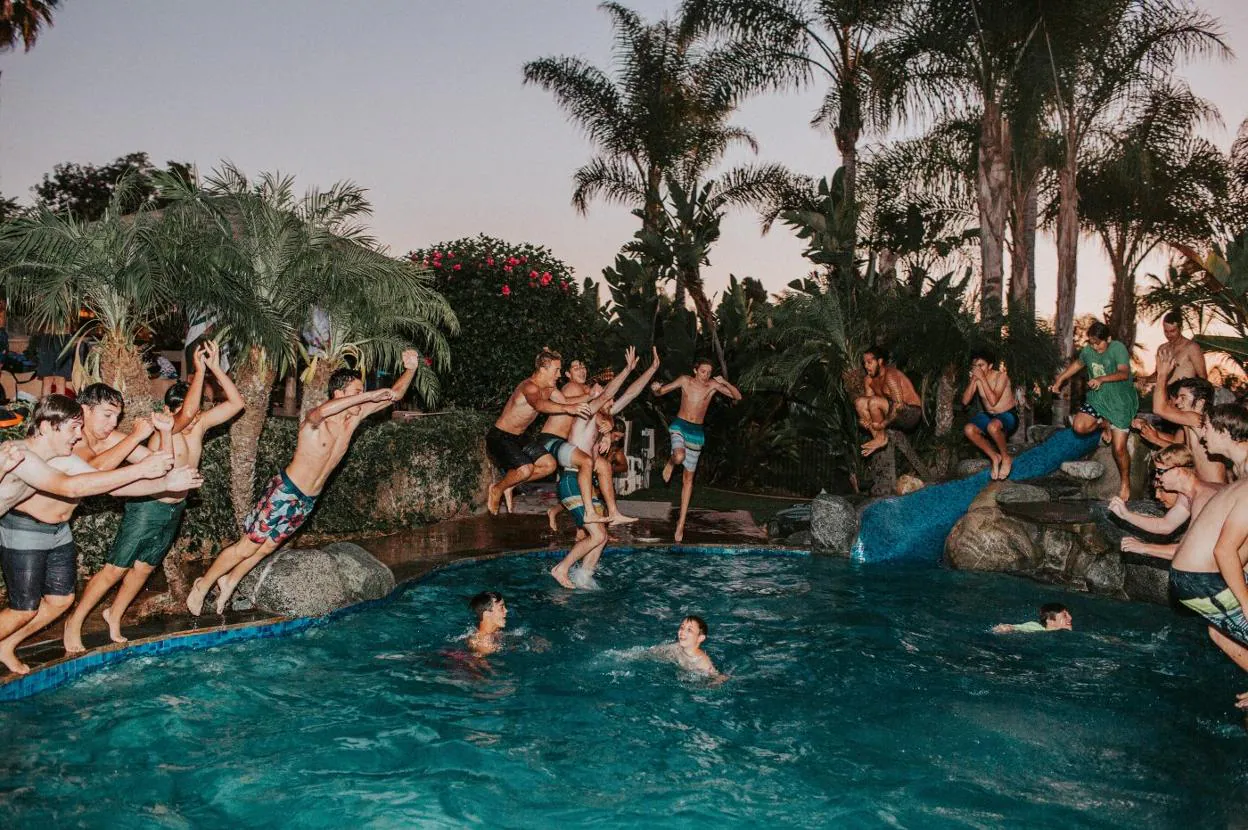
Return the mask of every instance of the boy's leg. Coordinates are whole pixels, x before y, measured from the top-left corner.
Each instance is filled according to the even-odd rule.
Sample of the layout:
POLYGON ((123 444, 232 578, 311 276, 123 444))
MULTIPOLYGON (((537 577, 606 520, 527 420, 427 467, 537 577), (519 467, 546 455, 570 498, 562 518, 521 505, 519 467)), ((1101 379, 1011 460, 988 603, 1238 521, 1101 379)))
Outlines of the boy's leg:
MULTIPOLYGON (((577 472, 577 481, 583 505, 592 505, 593 495, 593 483, 594 461, 588 454, 578 448, 574 448, 570 459, 577 472)), ((593 510, 586 510, 583 520, 585 524, 605 523, 609 520, 593 510)))
POLYGON ((1003 480, 1008 478, 1012 469, 1012 459, 1008 451, 1007 438, 1004 425, 998 418, 992 418, 988 425, 988 434, 992 439, 999 453, 1000 460, 999 469, 999 478, 1003 480))
POLYGON ((1240 669, 1248 673, 1248 649, 1211 625, 1208 629, 1208 634, 1210 638, 1240 669))
POLYGON ((81 630, 87 616, 112 588, 126 576, 129 570, 107 562, 89 581, 77 606, 66 621, 63 634, 63 642, 65 650, 68 654, 82 653, 86 650, 81 638, 81 630))
POLYGON ((121 622, 127 610, 156 568, 143 561, 136 561, 124 578, 111 605, 102 610, 102 616, 108 624, 111 641, 119 643, 128 641, 121 633, 121 622))
POLYGON ((1080 411, 1075 414, 1072 419, 1071 424, 1072 429, 1079 435, 1087 435, 1097 430, 1099 423, 1099 419, 1095 416, 1086 412, 1080 411))
POLYGON ((504 493, 508 492, 517 485, 528 480, 533 471, 533 464, 527 464, 509 470, 500 481, 489 486, 487 494, 487 511, 496 516, 499 510, 499 505, 504 493))
POLYGON ((570 567, 589 553, 597 543, 597 537, 593 530, 600 528, 600 525, 586 525, 587 534, 585 538, 576 542, 565 557, 551 569, 550 573, 561 586, 568 589, 576 589, 569 576, 570 567))
POLYGON ((608 538, 604 529, 600 538, 595 546, 587 553, 582 562, 581 569, 581 573, 587 578, 592 578, 599 560, 605 548, 608 538))
POLYGON ((204 601, 213 584, 227 575, 238 565, 257 551, 261 545, 244 536, 220 552, 204 575, 195 580, 186 600, 187 608, 193 616, 199 616, 202 612, 204 601))
POLYGON ((1129 431, 1112 428, 1112 451, 1120 477, 1120 485, 1119 496, 1124 502, 1130 500, 1130 457, 1128 451, 1127 443, 1129 431))
POLYGON ((558 532, 557 519, 557 515, 561 508, 561 504, 556 504, 548 508, 546 512, 549 527, 552 532, 558 532))
POLYGON ((871 434, 871 438, 861 446, 864 457, 885 446, 888 442, 885 424, 888 414, 889 403, 887 398, 876 396, 861 399, 865 412, 865 420, 863 416, 863 410, 859 412, 861 425, 871 434))
POLYGON ((277 541, 267 541, 250 555, 238 563, 228 573, 217 579, 218 596, 216 603, 216 610, 217 614, 223 614, 234 591, 243 578, 262 561, 278 549, 285 540, 277 541))
POLYGON ((993 448, 991 444, 977 425, 969 422, 964 428, 964 436, 975 446, 988 457, 991 463, 991 478, 995 480, 999 477, 1001 458, 993 448))
POLYGON ((16 649, 25 640, 50 624, 63 614, 72 604, 74 597, 73 593, 66 595, 45 595, 42 599, 35 615, 19 629, 0 642, 0 661, 13 672, 19 674, 29 674, 30 668, 16 657, 16 649))
POLYGON ((683 540, 685 523, 693 489, 694 471, 686 469, 683 470, 681 498, 678 522, 675 530, 674 539, 677 543, 683 540))
POLYGON ((614 472, 609 461, 605 457, 597 456, 594 462, 594 469, 598 478, 598 489, 602 496, 602 500, 607 509, 607 514, 610 524, 623 524, 636 522, 639 518, 624 515, 619 512, 618 505, 616 501, 613 480, 614 472))

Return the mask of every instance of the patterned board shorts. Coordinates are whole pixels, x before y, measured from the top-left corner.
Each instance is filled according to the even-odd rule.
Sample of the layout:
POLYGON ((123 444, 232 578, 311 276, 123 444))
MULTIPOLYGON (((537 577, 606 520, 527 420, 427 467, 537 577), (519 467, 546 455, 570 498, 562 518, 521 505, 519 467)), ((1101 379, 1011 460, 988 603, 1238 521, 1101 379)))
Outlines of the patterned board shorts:
POLYGON ((280 545, 298 530, 313 510, 317 497, 305 495, 283 471, 271 479, 253 511, 246 518, 244 525, 246 537, 257 544, 271 542, 280 545))
POLYGON ((685 420, 681 418, 675 418, 669 427, 669 436, 673 452, 678 449, 683 448, 685 453, 682 465, 685 470, 691 472, 695 472, 705 440, 703 426, 685 420))

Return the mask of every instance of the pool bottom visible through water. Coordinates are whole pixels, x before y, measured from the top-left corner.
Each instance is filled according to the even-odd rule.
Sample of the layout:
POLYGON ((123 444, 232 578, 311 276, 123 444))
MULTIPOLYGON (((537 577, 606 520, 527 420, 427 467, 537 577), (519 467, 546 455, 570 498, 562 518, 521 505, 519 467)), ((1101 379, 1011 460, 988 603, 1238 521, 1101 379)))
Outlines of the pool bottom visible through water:
POLYGON ((1004 576, 854 565, 843 560, 746 554, 715 556, 636 552, 604 557, 597 591, 564 592, 548 577, 549 558, 510 557, 441 572, 380 606, 296 636, 134 661, 0 710, 9 749, 0 762, 0 826, 169 827, 430 827, 487 824, 502 827, 795 827, 1222 826, 1241 820, 1247 800, 1244 727, 1230 705, 1245 680, 1209 643, 1198 620, 1160 608, 1072 594, 1004 576), (646 656, 646 648, 674 640, 679 622, 693 612, 711 625, 706 650, 730 679, 718 686, 646 656), (510 609, 505 651, 484 661, 464 657, 468 597, 485 588, 503 592, 510 609), (994 622, 1031 620, 1040 602, 1068 603, 1077 626, 1073 633, 1002 636, 988 632, 994 622))

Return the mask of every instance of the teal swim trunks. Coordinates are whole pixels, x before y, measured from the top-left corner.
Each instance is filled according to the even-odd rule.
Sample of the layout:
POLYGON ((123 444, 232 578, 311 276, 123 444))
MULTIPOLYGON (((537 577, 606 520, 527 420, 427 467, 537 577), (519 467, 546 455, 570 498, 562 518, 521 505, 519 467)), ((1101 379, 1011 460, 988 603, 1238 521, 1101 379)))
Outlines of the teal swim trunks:
POLYGON ((669 433, 672 451, 683 448, 685 452, 682 466, 686 471, 695 472, 700 455, 705 442, 703 426, 680 418, 675 418, 669 427, 669 433))
POLYGON ((130 568, 137 560, 154 567, 158 567, 175 539, 185 507, 185 500, 169 503, 153 499, 132 499, 126 502, 124 515, 107 562, 119 568, 130 568))
MULTIPOLYGON (((557 483, 557 494, 561 503, 571 514, 578 528, 584 527, 585 512, 577 478, 577 470, 564 468, 560 472, 557 483)), ((594 508, 599 515, 604 514, 604 505, 598 498, 593 498, 592 503, 594 508)), ((596 486, 596 476, 594 480, 596 486)))

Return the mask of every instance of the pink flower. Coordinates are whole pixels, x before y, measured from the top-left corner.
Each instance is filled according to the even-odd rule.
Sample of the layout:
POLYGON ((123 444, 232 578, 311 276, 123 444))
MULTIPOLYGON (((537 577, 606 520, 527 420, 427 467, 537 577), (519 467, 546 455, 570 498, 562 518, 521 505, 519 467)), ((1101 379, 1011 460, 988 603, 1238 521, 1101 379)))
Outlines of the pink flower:
POLYGON ((426 366, 432 366, 433 362, 431 357, 424 357, 423 359, 426 366))
POLYGON ((434 258, 441 258, 444 254, 440 251, 435 251, 434 254, 434 258))
POLYGON ((510 273, 512 270, 512 268, 509 264, 508 266, 504 266, 503 270, 507 273, 510 273))
POLYGON ((527 263, 527 257, 521 257, 520 256, 519 260, 520 264, 527 263))
POLYGON ((455 253, 453 251, 448 253, 448 258, 453 258, 455 257, 455 253))
POLYGON ((552 275, 548 272, 546 272, 541 275, 540 281, 542 286, 549 285, 552 279, 552 275))
POLYGON ((453 265, 452 271, 457 271, 461 270, 461 265, 457 263, 457 264, 453 265))
POLYGON ((560 284, 560 288, 566 293, 569 289, 569 285, 565 282, 561 282, 560 284))
POLYGON ((514 266, 520 263, 515 257, 509 257, 507 260, 507 264, 510 266, 514 266))
POLYGON ((502 288, 501 293, 505 296, 510 296, 511 292, 510 285, 504 284, 502 288))
POLYGON ((436 260, 432 263, 432 267, 436 268, 440 268, 441 266, 441 262, 437 260, 436 260))
POLYGON ((529 275, 531 280, 532 279, 537 279, 539 273, 535 270, 531 270, 529 275))
POLYGON ((487 266, 493 266, 494 264, 494 259, 491 257, 487 257, 486 262, 487 266))

